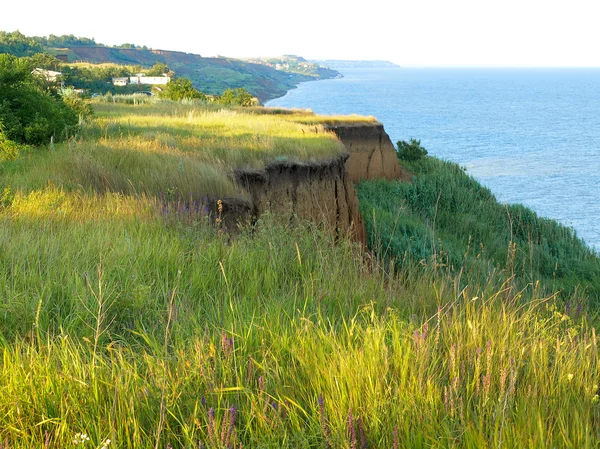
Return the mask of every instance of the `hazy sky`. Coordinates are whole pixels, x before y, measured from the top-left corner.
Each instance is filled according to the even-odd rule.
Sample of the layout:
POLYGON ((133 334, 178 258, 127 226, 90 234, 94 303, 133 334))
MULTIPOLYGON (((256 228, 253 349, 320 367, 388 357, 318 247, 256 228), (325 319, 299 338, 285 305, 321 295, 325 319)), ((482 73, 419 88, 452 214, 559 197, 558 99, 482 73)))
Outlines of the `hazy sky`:
POLYGON ((158 49, 179 50, 209 56, 218 54, 232 57, 295 54, 314 59, 386 59, 405 66, 600 66, 600 0, 372 0, 363 2, 332 0, 303 0, 299 2, 267 0, 126 1, 114 2, 23 0, 0 0, 0 30, 11 31, 18 29, 26 35, 71 34, 93 38, 107 45, 133 43, 158 49))

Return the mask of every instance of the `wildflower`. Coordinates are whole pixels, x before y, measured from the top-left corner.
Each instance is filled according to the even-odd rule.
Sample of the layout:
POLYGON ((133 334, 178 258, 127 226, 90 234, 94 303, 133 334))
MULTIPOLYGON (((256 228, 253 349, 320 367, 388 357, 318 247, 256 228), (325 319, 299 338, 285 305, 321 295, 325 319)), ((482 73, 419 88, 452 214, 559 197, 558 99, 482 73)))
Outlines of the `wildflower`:
POLYGON ((574 376, 572 373, 570 373, 567 375, 567 379, 569 382, 573 380, 574 376))
POLYGON ((108 449, 109 445, 111 444, 111 440, 107 438, 102 444, 101 449, 108 449))
POLYGON ((331 440, 329 428, 327 424, 327 420, 325 410, 324 398, 321 393, 318 398, 318 402, 320 415, 320 422, 323 433, 325 437, 325 447, 328 449, 333 447, 331 440))
POLYGON ((86 433, 78 433, 74 435, 73 443, 76 445, 80 444, 84 444, 91 439, 89 437, 86 433))

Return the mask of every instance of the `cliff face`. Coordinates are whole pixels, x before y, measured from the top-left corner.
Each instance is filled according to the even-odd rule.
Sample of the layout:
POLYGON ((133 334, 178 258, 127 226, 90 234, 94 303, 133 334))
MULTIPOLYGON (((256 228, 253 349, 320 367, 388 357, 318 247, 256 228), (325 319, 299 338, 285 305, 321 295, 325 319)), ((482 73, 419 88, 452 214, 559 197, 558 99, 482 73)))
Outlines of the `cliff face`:
POLYGON ((369 124, 351 125, 346 124, 342 125, 331 125, 327 128, 336 134, 350 154, 346 167, 350 177, 355 184, 363 179, 399 179, 410 181, 412 176, 408 171, 399 164, 394 146, 381 124, 369 124))
POLYGON ((279 162, 268 165, 264 170, 257 171, 241 170, 235 172, 237 182, 246 193, 247 200, 234 200, 224 201, 223 225, 233 230, 237 222, 251 220, 268 211, 291 221, 295 217, 325 224, 339 235, 350 234, 354 240, 366 245, 366 233, 364 223, 359 211, 358 202, 354 184, 362 179, 401 179, 410 181, 413 175, 399 164, 394 147, 381 124, 345 125, 331 125, 327 128, 335 133, 349 152, 330 161, 308 164, 279 162))
POLYGON ((294 164, 278 163, 269 165, 262 171, 237 171, 236 176, 239 183, 249 194, 252 207, 251 214, 256 217, 267 211, 292 219, 294 216, 316 222, 324 222, 339 235, 350 233, 356 241, 366 245, 366 234, 363 220, 359 213, 358 202, 354 186, 344 166, 349 155, 342 155, 336 159, 316 164, 294 164))

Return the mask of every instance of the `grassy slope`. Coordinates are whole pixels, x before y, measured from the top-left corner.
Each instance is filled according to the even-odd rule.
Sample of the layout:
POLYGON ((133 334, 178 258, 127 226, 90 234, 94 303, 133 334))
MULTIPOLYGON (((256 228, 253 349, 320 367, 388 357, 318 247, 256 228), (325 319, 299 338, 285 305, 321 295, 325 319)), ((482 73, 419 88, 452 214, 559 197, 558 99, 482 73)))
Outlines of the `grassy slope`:
MULTIPOLYGON (((295 119, 296 115, 260 114, 250 110, 230 110, 198 103, 184 104, 145 98, 132 100, 149 102, 144 104, 95 103, 96 118, 83 125, 81 133, 67 144, 57 145, 53 150, 33 152, 30 156, 1 168, 0 188, 10 187, 13 191, 21 189, 41 188, 50 182, 55 186, 72 191, 82 188, 88 192, 116 192, 124 194, 142 194, 163 199, 180 199, 198 202, 206 198, 218 198, 243 196, 232 177, 233 170, 243 168, 260 169, 273 161, 295 161, 307 163, 332 159, 344 151, 338 140, 318 124, 300 124, 295 119)), ((307 120, 305 113, 298 115, 298 120, 307 120)))
POLYGON ((514 288, 532 290, 539 281, 550 291, 563 291, 566 297, 575 294, 587 302, 588 297, 595 305, 600 304, 600 258, 575 235, 572 229, 559 225, 556 221, 539 217, 531 210, 519 205, 505 205, 498 203, 490 191, 465 173, 458 165, 432 158, 426 158, 408 166, 416 176, 413 183, 379 181, 362 183, 358 188, 362 211, 367 220, 372 245, 378 246, 382 256, 390 256, 401 262, 423 262, 441 264, 454 273, 469 267, 475 278, 464 280, 465 284, 481 282, 492 271, 503 271, 512 279, 511 284, 514 288))
MULTIPOLYGON (((347 242, 334 242, 330 235, 310 226, 291 229, 268 217, 233 241, 219 234, 201 213, 171 214, 164 210, 160 196, 48 185, 49 172, 34 169, 50 155, 32 154, 29 160, 2 163, 3 179, 14 175, 19 164, 29 164, 20 191, 3 195, 0 208, 0 394, 0 439, 10 448, 42 447, 47 434, 50 448, 72 447, 75 434, 87 433, 92 440, 85 447, 98 447, 108 437, 115 447, 198 447, 198 441, 211 448, 240 447, 306 448, 345 447, 597 447, 600 412, 597 396, 599 364, 596 334, 581 311, 569 310, 536 289, 526 302, 513 291, 500 289, 508 274, 499 270, 465 287, 463 280, 474 267, 468 263, 460 276, 431 263, 417 269, 407 262, 395 273, 347 242)), ((177 140, 179 123, 168 132, 177 140)))

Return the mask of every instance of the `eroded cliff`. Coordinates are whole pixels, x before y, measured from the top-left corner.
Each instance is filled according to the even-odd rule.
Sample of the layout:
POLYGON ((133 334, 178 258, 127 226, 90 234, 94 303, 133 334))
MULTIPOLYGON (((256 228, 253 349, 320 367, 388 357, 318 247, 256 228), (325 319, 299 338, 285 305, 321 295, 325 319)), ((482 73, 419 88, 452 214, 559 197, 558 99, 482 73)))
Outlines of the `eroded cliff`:
POLYGON ((238 182, 249 194, 251 208, 248 212, 255 218, 268 211, 284 217, 305 219, 326 224, 339 235, 349 234, 358 242, 366 245, 366 234, 363 220, 359 212, 358 201, 354 187, 345 166, 348 155, 344 154, 332 160, 318 163, 304 164, 279 162, 268 166, 262 171, 250 171, 240 170, 235 173, 238 182))
POLYGON ((410 181, 412 176, 409 171, 399 164, 395 149, 382 124, 342 124, 340 125, 328 125, 328 129, 336 134, 347 150, 350 155, 346 165, 351 180, 356 183, 363 179, 399 179, 410 181))

